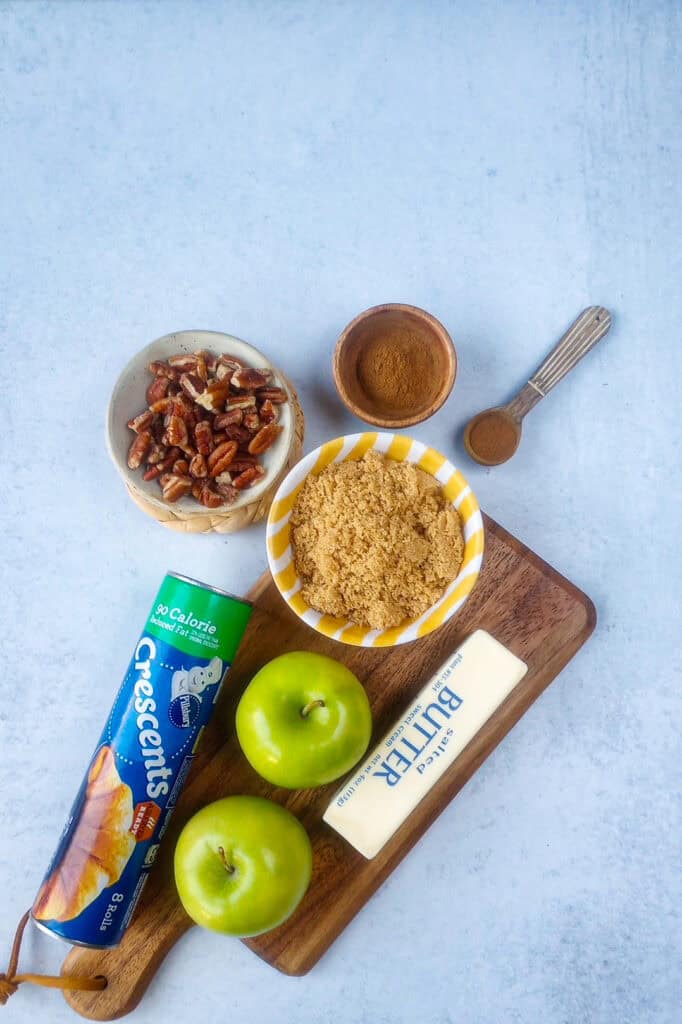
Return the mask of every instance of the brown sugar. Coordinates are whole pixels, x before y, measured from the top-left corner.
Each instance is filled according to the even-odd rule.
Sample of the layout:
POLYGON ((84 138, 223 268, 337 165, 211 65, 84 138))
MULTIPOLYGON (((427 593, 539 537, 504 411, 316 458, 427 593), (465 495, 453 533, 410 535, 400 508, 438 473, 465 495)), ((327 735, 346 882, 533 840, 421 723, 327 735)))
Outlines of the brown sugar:
POLYGON ((296 570, 302 581, 302 595, 310 606, 321 612, 370 628, 387 629, 422 614, 441 597, 461 568, 464 551, 462 528, 458 513, 445 497, 437 481, 418 467, 371 452, 358 461, 347 461, 330 465, 317 476, 308 476, 291 513, 291 538, 296 570))

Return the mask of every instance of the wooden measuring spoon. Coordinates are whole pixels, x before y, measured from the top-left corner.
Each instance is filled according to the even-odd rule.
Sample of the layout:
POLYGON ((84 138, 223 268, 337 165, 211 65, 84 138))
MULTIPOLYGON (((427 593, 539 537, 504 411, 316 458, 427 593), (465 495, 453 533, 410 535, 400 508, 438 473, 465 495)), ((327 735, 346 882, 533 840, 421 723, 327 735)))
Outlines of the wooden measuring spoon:
POLYGON ((609 330, 612 320, 610 312, 603 307, 591 306, 584 310, 562 337, 550 354, 516 396, 507 404, 485 410, 478 414, 467 424, 464 434, 464 443, 468 453, 475 461, 488 466, 501 464, 511 458, 517 450, 522 435, 522 420, 555 385, 566 376, 609 330))

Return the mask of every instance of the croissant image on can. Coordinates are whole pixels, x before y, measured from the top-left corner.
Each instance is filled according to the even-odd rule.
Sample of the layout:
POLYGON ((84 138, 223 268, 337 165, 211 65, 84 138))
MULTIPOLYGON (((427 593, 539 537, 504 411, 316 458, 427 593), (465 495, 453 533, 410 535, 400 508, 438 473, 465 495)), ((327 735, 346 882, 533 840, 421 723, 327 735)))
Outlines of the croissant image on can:
POLYGON ((76 825, 62 857, 40 889, 33 908, 33 916, 39 920, 68 921, 78 916, 105 888, 119 881, 137 842, 129 830, 133 821, 133 801, 131 788, 120 779, 112 749, 105 745, 97 751, 88 774, 84 802, 76 825))

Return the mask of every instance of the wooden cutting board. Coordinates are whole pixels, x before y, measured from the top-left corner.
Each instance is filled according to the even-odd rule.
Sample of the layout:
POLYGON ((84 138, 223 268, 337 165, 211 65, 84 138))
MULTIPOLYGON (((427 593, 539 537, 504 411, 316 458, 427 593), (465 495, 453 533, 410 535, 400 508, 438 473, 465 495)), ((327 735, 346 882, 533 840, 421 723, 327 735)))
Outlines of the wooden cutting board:
MULTIPOLYGON (((205 804, 223 796, 242 793, 266 795, 282 803, 300 818, 310 834, 314 851, 313 881, 301 905, 284 926, 245 943, 268 963, 287 974, 300 975, 308 972, 523 714, 583 644, 595 627, 596 612, 589 598, 491 519, 485 516, 486 555, 479 581, 461 612, 435 632, 413 644, 386 649, 355 648, 328 640, 311 630, 290 612, 266 573, 248 595, 256 607, 222 699, 215 714, 130 928, 118 948, 106 951, 75 948, 64 961, 63 974, 106 975, 108 987, 100 992, 67 992, 64 997, 79 1014, 95 1020, 111 1020, 130 1012, 142 997, 165 955, 192 924, 178 903, 172 875, 172 857, 177 834, 188 817, 205 804), (479 626, 488 631, 529 665, 525 677, 375 859, 367 861, 320 820, 337 783, 316 790, 290 791, 272 787, 256 775, 239 750, 234 731, 235 706, 244 687, 263 663, 288 650, 304 649, 322 652, 344 661, 365 684, 372 705, 375 743, 453 649, 479 626)), ((221 943, 231 940, 215 936, 216 957, 221 943)))

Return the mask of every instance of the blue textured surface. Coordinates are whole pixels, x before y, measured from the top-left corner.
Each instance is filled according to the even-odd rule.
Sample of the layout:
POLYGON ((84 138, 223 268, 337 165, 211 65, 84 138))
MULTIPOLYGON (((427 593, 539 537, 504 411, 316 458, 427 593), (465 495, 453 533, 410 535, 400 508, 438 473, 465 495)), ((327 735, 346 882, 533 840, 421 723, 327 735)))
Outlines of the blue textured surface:
MULTIPOLYGON (((282 978, 238 943, 193 930, 173 952, 137 1012, 141 1024, 182 1012, 186 1020, 298 1021, 302 1024, 387 1024, 394 1021, 634 1024, 680 1021, 680 427, 682 232, 682 11, 677 3, 287 3, 0 3, 2 165, 0 328, 2 332, 4 636, 0 710, 0 880, 5 949, 14 923, 34 894, 158 583, 168 566, 240 591, 265 568, 262 527, 228 539, 169 535, 129 502, 102 444, 106 400, 120 368, 134 351, 168 330, 204 326, 234 332, 263 348, 298 384, 308 418, 307 447, 358 425, 336 400, 329 371, 333 343, 343 324, 368 304, 394 300, 423 305, 444 321, 457 342, 461 371, 447 407, 413 433, 460 462, 485 508, 594 597, 601 618, 594 638, 543 696, 314 971, 305 979, 282 978), (611 334, 530 418, 518 457, 500 470, 477 469, 462 452, 460 429, 472 412, 510 396, 581 307, 594 302, 611 307, 617 320, 611 334)), ((5 1012, 16 1022, 74 1019, 57 994, 22 990, 5 1012)), ((24 964, 55 971, 63 950, 34 933, 26 941, 24 964)))

